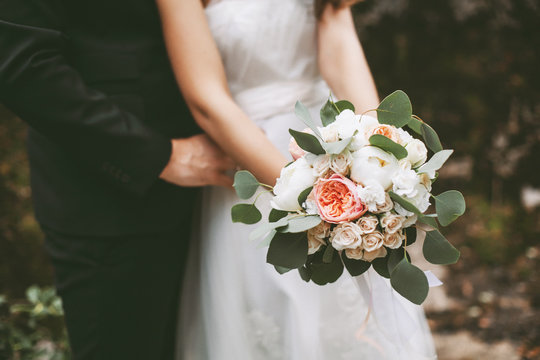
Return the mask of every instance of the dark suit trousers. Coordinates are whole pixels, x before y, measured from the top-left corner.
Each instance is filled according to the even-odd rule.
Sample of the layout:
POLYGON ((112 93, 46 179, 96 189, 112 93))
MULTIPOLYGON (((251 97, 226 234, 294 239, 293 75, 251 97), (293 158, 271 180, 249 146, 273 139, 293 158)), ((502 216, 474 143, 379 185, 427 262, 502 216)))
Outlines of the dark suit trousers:
POLYGON ((111 237, 91 237, 66 235, 44 228, 46 236, 46 246, 54 265, 57 289, 63 301, 68 332, 75 360, 173 360, 179 291, 184 268, 190 227, 180 229, 160 234, 111 237))

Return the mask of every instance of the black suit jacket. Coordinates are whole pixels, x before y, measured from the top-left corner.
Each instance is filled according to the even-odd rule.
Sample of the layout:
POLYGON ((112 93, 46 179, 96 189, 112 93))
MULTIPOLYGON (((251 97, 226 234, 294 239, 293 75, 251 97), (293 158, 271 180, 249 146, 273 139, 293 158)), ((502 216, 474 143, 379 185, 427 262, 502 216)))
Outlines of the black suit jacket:
POLYGON ((193 189, 177 187, 157 179, 170 157, 170 139, 189 136, 199 132, 176 85, 164 45, 157 8, 153 0, 0 0, 0 100, 30 125, 28 141, 33 194, 36 216, 43 225, 65 233, 93 235, 112 235, 169 230, 192 211, 193 189))

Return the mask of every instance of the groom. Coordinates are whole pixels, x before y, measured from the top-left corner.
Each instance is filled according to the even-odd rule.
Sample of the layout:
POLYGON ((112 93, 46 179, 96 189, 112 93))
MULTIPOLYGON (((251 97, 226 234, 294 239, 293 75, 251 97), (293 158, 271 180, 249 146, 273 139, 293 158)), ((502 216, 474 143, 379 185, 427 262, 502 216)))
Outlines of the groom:
POLYGON ((188 110, 175 83, 163 42, 157 8, 152 0, 0 0, 0 100, 30 125, 28 143, 33 194, 36 216, 46 236, 46 246, 54 264, 57 287, 63 301, 70 340, 75 359, 126 360, 172 359, 179 289, 186 255, 195 195, 194 187, 208 184, 230 186, 231 180, 223 173, 234 166, 205 135, 201 135, 188 110))

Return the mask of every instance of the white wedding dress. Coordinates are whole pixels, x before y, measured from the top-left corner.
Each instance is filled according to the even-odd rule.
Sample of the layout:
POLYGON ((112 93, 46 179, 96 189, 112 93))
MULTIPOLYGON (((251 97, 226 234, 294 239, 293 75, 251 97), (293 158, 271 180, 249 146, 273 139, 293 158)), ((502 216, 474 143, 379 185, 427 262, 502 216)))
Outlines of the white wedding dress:
MULTIPOLYGON (((297 270, 281 275, 265 261, 267 248, 250 241, 247 237, 254 227, 231 222, 230 208, 240 201, 232 190, 210 187, 204 190, 201 204, 199 224, 196 229, 182 297, 177 350, 180 360, 335 360, 344 359, 367 360, 411 360, 436 359, 433 343, 421 308, 408 302, 391 290, 388 282, 372 270, 355 279, 345 272, 337 282, 323 287, 302 281, 297 270)), ((316 53, 316 21, 311 0, 213 0, 206 9, 207 17, 222 57, 231 92, 239 105, 281 151, 288 156, 289 128, 303 129, 304 125, 294 116, 294 103, 299 100, 309 107, 315 118, 330 92, 318 73, 316 53)), ((269 199, 260 198, 257 204, 262 205, 269 199)))

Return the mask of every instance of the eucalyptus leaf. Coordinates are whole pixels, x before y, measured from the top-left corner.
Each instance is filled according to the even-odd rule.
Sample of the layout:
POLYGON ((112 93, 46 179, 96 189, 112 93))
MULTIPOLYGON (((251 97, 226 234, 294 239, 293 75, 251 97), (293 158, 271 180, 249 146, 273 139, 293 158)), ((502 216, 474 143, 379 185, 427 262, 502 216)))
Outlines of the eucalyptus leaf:
POLYGON ((412 226, 405 229, 405 233, 407 241, 406 243, 408 247, 409 246, 415 243, 417 239, 417 231, 415 227, 412 226))
POLYGON ((431 150, 436 153, 442 151, 443 149, 438 136, 434 129, 424 122, 422 124, 422 135, 426 143, 427 147, 431 150))
POLYGON ((346 138, 339 141, 329 143, 323 142, 323 147, 326 153, 329 154, 339 154, 343 152, 352 141, 354 137, 348 137, 350 138, 346 138))
POLYGON ((305 125, 309 127, 318 137, 322 139, 321 133, 313 120, 309 111, 307 107, 300 102, 298 100, 295 105, 295 113, 298 118, 303 121, 305 125))
POLYGON ((426 276, 422 270, 406 261, 405 259, 402 259, 394 269, 392 272, 390 281, 393 288, 404 297, 415 304, 420 305, 424 301, 428 294, 429 288, 428 282, 426 276))
POLYGON ((320 111, 320 115, 323 126, 327 126, 335 121, 337 115, 339 114, 338 109, 336 109, 336 105, 331 100, 327 100, 327 101, 320 111))
POLYGON ((418 168, 417 173, 431 173, 436 171, 440 169, 451 155, 453 152, 453 150, 441 150, 433 155, 427 162, 418 168))
POLYGON ((355 112, 355 108, 353 104, 350 102, 346 100, 341 100, 337 102, 336 101, 335 105, 339 110, 340 113, 345 110, 350 110, 353 112, 355 112))
POLYGON ((426 232, 426 237, 424 241, 423 248, 423 253, 426 260, 433 264, 439 264, 443 265, 452 264, 456 263, 460 256, 460 252, 456 248, 450 244, 446 238, 437 230, 426 232))
POLYGON ((319 141, 314 135, 307 133, 296 131, 292 129, 289 129, 289 132, 293 137, 296 141, 299 147, 306 151, 316 155, 321 155, 327 153, 323 147, 319 141))
POLYGON ((323 262, 326 263, 331 263, 333 260, 335 249, 330 245, 327 245, 323 254, 323 262))
POLYGON ((377 109, 378 115, 378 119, 381 124, 388 124, 400 128, 409 123, 412 115, 412 106, 409 98, 406 93, 400 90, 397 90, 385 98, 380 104, 377 109))
POLYGON ((417 134, 422 135, 422 123, 424 123, 413 116, 412 116, 408 124, 407 125, 410 129, 417 133, 417 134))
POLYGON ((466 207, 465 200, 463 196, 459 191, 454 190, 450 190, 435 196, 434 196, 437 215, 440 222, 442 226, 447 226, 455 220, 460 216, 464 214, 466 207))
POLYGON ((291 269, 284 267, 278 266, 274 266, 274 267, 278 273, 282 275, 283 274, 284 274, 292 270, 293 269, 291 269))
POLYGON ((248 170, 242 170, 235 173, 233 186, 239 198, 244 199, 248 199, 252 197, 258 189, 260 185, 258 181, 248 170))
POLYGON ((438 229, 439 227, 436 219, 433 217, 428 216, 424 215, 422 215, 418 216, 417 222, 425 224, 435 229, 438 229))
POLYGON ((306 262, 308 249, 307 233, 281 233, 277 232, 270 244, 267 255, 267 263, 292 269, 301 267, 306 262))
POLYGON ((406 210, 412 212, 417 215, 421 215, 421 212, 410 202, 404 198, 398 195, 392 191, 389 191, 389 194, 392 200, 400 205, 406 210))
POLYGON ((268 216, 269 221, 272 222, 276 222, 281 219, 287 216, 288 214, 288 212, 287 211, 279 210, 272 208, 268 216))
POLYGON ((311 279, 315 284, 322 285, 335 282, 342 275, 343 271, 343 264, 339 256, 333 256, 332 262, 330 263, 317 262, 311 263, 309 267, 312 270, 311 279))
POLYGON ((379 134, 374 134, 369 139, 370 144, 379 148, 383 150, 391 153, 399 160, 407 157, 408 153, 406 149, 402 146, 393 141, 387 137, 379 134))
POLYGON ((388 272, 391 274, 394 269, 404 258, 405 253, 407 254, 407 258, 410 263, 411 260, 410 255, 403 248, 399 248, 397 249, 389 249, 388 262, 387 261, 388 272))
POLYGON ((262 214, 254 204, 237 204, 232 207, 231 210, 232 221, 236 223, 236 222, 240 222, 246 224, 254 224, 258 222, 262 219, 262 214))
POLYGON ((276 228, 285 226, 289 223, 287 218, 282 218, 275 222, 268 222, 261 225, 254 230, 250 233, 249 238, 250 240, 254 240, 259 238, 265 235, 272 230, 276 229, 276 228))
POLYGON ((277 230, 285 233, 297 233, 304 232, 320 224, 322 220, 318 215, 308 215, 306 216, 295 216, 288 218, 288 222, 286 226, 277 230))
POLYGON ((304 266, 303 266, 299 268, 298 269, 299 273, 301 278, 306 282, 309 282, 311 278, 312 273, 310 269, 309 269, 304 266))
POLYGON ((341 257, 346 269, 347 269, 351 276, 358 276, 362 274, 366 271, 371 267, 371 263, 366 261, 361 260, 351 259, 347 257, 345 251, 341 252, 341 257))
POLYGON ((302 208, 302 206, 305 202, 307 199, 307 198, 313 189, 313 186, 310 187, 302 191, 298 197, 298 203, 302 208))
POLYGON ((264 237, 258 245, 257 248, 259 248, 268 247, 273 239, 277 232, 275 229, 273 229, 264 237))
POLYGON ((386 256, 382 258, 377 258, 372 261, 372 265, 375 271, 380 275, 386 278, 390 278, 390 274, 388 270, 388 256, 386 256))

